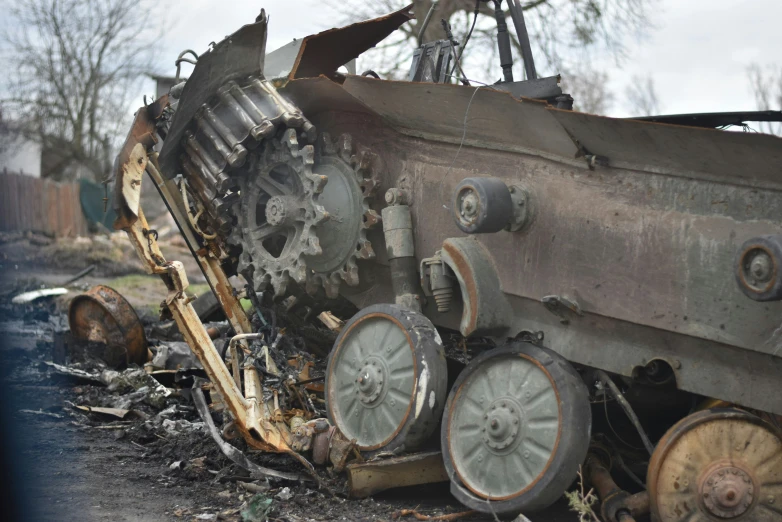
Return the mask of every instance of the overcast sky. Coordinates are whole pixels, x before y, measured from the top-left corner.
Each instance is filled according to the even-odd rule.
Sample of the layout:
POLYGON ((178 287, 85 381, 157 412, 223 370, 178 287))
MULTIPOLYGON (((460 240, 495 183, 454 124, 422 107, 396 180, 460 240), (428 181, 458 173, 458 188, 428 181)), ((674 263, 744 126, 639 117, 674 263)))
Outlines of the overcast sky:
MULTIPOLYGON (((616 99, 610 114, 617 116, 629 116, 623 105, 626 82, 635 75, 653 74, 663 113, 677 113, 740 110, 755 110, 754 101, 746 75, 746 67, 753 62, 782 65, 782 0, 658 0, 660 8, 652 17, 656 27, 643 42, 628 41, 629 57, 620 70, 609 58, 596 64, 609 73, 611 88, 616 99)), ((200 53, 204 51, 210 42, 220 40, 257 16, 263 6, 271 18, 267 49, 271 51, 293 39, 324 30, 336 25, 341 16, 318 0, 169 0, 158 6, 155 15, 165 11, 167 29, 159 56, 159 73, 173 75, 175 71, 174 60, 181 50, 191 48, 200 53)), ((154 87, 151 81, 145 85, 145 93, 154 94, 154 87)), ((13 4, 14 0, 0 0, 0 8, 13 4)), ((517 64, 517 77, 521 70, 521 64, 517 64)), ((0 17, 0 26, 5 26, 5 21, 0 17)), ((502 73, 498 65, 497 78, 502 73)))
MULTIPOLYGON (((782 64, 782 0, 660 0, 660 8, 654 15, 655 28, 643 42, 628 42, 630 56, 619 70, 611 60, 598 63, 608 71, 616 100, 610 115, 628 116, 624 103, 625 84, 636 74, 653 74, 663 113, 675 113, 744 110, 755 110, 754 101, 746 75, 746 67, 752 62, 782 64)), ((163 71, 173 74, 173 61, 180 50, 190 47, 201 53, 211 41, 218 41, 255 17, 263 5, 271 16, 267 50, 272 50, 298 37, 332 27, 338 19, 338 15, 317 0, 282 1, 236 0, 217 2, 210 0, 171 0, 165 3, 176 21, 167 33, 159 64, 163 71)))

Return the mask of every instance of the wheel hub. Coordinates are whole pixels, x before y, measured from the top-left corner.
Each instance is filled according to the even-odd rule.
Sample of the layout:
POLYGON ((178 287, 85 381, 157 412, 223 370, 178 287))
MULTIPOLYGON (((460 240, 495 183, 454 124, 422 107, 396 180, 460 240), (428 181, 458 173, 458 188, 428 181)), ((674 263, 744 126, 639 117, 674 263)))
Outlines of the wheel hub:
POLYGON ((461 207, 460 212, 461 216, 466 220, 471 222, 476 218, 479 208, 479 199, 476 193, 472 189, 464 192, 460 198, 461 207))
POLYGON ((709 512, 718 517, 727 519, 736 518, 748 510, 754 499, 755 487, 752 479, 749 474, 737 467, 723 464, 704 476, 700 489, 704 505, 709 512))
POLYGON ((754 254, 749 266, 749 271, 756 281, 763 283, 769 282, 773 274, 773 263, 770 256, 765 251, 759 251, 754 254))
POLYGON ((484 412, 483 441, 495 453, 500 452, 512 446, 519 437, 519 428, 521 424, 521 408, 515 400, 508 398, 502 398, 492 402, 489 408, 484 412))
POLYGON ((387 371, 385 365, 379 358, 374 357, 365 361, 359 371, 356 380, 357 393, 361 402, 369 406, 377 402, 383 393, 387 379, 387 371))
POLYGON ((289 219, 288 218, 295 208, 296 202, 293 198, 284 196, 275 196, 270 199, 266 205, 265 215, 268 223, 273 226, 280 226, 288 224, 289 219))

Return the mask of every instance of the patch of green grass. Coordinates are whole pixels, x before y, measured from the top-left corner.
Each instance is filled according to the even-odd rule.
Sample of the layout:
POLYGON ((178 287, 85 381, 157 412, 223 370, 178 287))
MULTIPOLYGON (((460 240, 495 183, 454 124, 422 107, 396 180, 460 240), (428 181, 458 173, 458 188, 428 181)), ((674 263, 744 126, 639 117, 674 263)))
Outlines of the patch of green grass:
POLYGON ((156 276, 137 274, 133 274, 115 278, 106 282, 106 285, 122 293, 123 290, 130 289, 136 289, 142 287, 147 288, 151 283, 156 282, 164 288, 162 281, 156 276))
POLYGON ((192 284, 188 287, 187 292, 195 295, 199 297, 204 294, 212 292, 211 288, 206 282, 201 284, 192 284))

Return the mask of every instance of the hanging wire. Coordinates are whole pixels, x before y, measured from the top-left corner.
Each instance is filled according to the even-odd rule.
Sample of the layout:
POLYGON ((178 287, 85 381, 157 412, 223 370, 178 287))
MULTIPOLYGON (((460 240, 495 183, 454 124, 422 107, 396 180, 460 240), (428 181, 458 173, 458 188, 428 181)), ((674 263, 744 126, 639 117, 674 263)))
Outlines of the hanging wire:
POLYGON ((455 72, 458 64, 459 69, 462 70, 461 63, 461 59, 473 32, 474 28, 475 28, 480 7, 480 0, 476 0, 476 2, 472 24, 468 33, 465 39, 464 43, 459 51, 458 56, 455 55, 455 61, 453 66, 449 73, 450 76, 455 72))
POLYGON ((609 388, 611 393, 623 409, 630 420, 635 427, 645 447, 651 456, 654 451, 654 446, 651 442, 641 424, 639 419, 626 399, 617 386, 605 372, 598 370, 596 374, 603 384, 609 388))
MULTIPOLYGON (((476 87, 469 101, 464 114, 463 125, 463 131, 458 150, 457 151, 447 170, 441 178, 438 189, 441 202, 443 199, 442 187, 445 180, 452 169, 461 152, 466 137, 467 127, 467 121, 470 108, 477 93, 480 89, 485 88, 486 84, 476 87)), ((448 205, 443 204, 444 209, 448 210, 448 205)))

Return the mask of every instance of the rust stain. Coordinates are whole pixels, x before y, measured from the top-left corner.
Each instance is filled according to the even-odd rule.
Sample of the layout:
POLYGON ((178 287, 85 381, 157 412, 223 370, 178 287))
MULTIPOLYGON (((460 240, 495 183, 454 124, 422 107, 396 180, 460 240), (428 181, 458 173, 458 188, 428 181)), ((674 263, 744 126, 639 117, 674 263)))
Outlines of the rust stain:
POLYGON ((467 336, 477 329, 478 303, 477 284, 473 276, 466 259, 462 256, 460 251, 446 241, 443 245, 443 249, 450 256, 463 278, 465 287, 469 301, 470 316, 463 335, 467 336))
POLYGON ((70 328, 74 336, 79 339, 100 342, 119 347, 125 350, 126 356, 126 364, 133 364, 143 365, 147 360, 147 342, 143 327, 134 309, 120 294, 111 288, 103 285, 98 285, 87 292, 73 299, 70 305, 68 315, 70 328))

